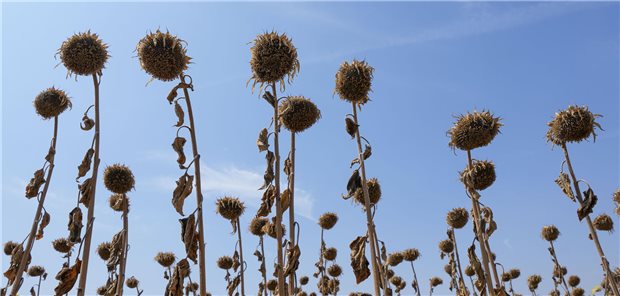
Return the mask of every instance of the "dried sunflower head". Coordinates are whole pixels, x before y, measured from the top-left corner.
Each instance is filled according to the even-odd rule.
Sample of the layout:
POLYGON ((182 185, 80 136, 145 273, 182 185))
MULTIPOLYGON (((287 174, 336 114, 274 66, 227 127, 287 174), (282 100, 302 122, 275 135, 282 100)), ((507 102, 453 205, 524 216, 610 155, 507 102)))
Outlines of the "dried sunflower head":
POLYGON ((441 278, 437 277, 433 277, 430 279, 430 283, 431 287, 435 287, 440 285, 443 284, 443 280, 441 278))
POLYGON ((44 119, 50 119, 55 117, 59 115, 63 112, 68 108, 71 108, 72 104, 67 94, 62 90, 51 87, 39 93, 35 98, 33 104, 37 113, 44 119))
POLYGON ((594 120, 602 115, 590 113, 587 106, 569 106, 568 108, 557 113, 555 115, 554 119, 548 123, 549 129, 546 135, 548 141, 554 144, 559 145, 569 142, 580 142, 588 138, 592 135, 595 141, 596 137, 595 126, 602 130, 601 126, 594 120))
POLYGON ((227 270, 233 267, 233 260, 231 257, 227 256, 223 256, 217 259, 217 266, 221 269, 227 270))
POLYGON ((393 276, 390 280, 390 281, 393 285, 397 287, 400 286, 403 281, 403 279, 399 276, 393 276))
POLYGON ((109 204, 110 208, 114 210, 114 211, 121 212, 124 210, 124 202, 125 202, 129 203, 129 199, 127 198, 125 194, 112 194, 109 199, 109 204))
POLYGON ((163 33, 159 29, 154 33, 150 33, 140 40, 136 47, 136 51, 139 58, 142 69, 155 78, 164 81, 171 81, 179 78, 183 71, 187 70, 191 59, 186 53, 186 49, 183 45, 184 41, 173 35, 168 32, 163 33))
POLYGON ((272 31, 261 34, 256 37, 253 42, 254 43, 250 50, 251 54, 250 64, 252 71, 252 77, 249 79, 254 81, 254 85, 258 84, 262 85, 266 83, 275 83, 280 82, 281 89, 285 85, 284 80, 286 76, 288 83, 299 72, 300 64, 298 60, 297 51, 290 38, 284 33, 280 34, 272 31))
POLYGON ((420 255, 419 249, 411 248, 403 251, 400 253, 403 255, 403 259, 406 261, 410 261, 411 262, 416 260, 420 255))
POLYGON ((101 73, 109 56, 107 50, 108 46, 97 36, 99 35, 89 32, 78 33, 73 35, 62 43, 58 53, 62 62, 69 72, 69 74, 84 75, 91 75, 101 73))
POLYGON ((97 248, 97 252, 101 259, 105 261, 107 261, 109 258, 111 254, 111 243, 109 242, 104 242, 100 244, 99 244, 97 248))
POLYGON ((468 221, 469 215, 468 211, 464 208, 455 208, 448 212, 446 219, 447 224, 452 227, 456 229, 460 229, 464 227, 467 223, 468 221))
POLYGON ((3 248, 4 254, 8 256, 11 256, 14 249, 14 248, 18 246, 19 244, 13 241, 8 241, 4 244, 3 248))
POLYGON ((507 272, 504 272, 503 274, 502 272, 501 279, 503 282, 507 282, 511 280, 511 274, 507 272))
POLYGON ((309 280, 309 277, 307 276, 302 276, 300 279, 300 283, 301 285, 305 285, 308 284, 309 280))
POLYGON ((176 259, 175 254, 171 252, 159 252, 155 257, 154 259, 163 267, 169 267, 173 265, 176 259))
POLYGON ((268 224, 269 220, 265 218, 257 216, 252 219, 252 220, 249 226, 249 231, 254 235, 258 236, 262 236, 266 233, 265 232, 264 226, 268 224))
POLYGON ((489 144, 500 131, 501 123, 500 124, 501 118, 495 117, 488 111, 479 112, 475 111, 472 113, 458 116, 455 124, 448 132, 450 138, 449 146, 454 149, 457 148, 466 151, 485 146, 489 144))
MULTIPOLYGON (((377 204, 381 197, 381 187, 379 182, 377 178, 370 178, 367 182, 370 204, 371 207, 377 204)), ((361 205, 365 205, 365 200, 362 188, 358 188, 354 194, 354 200, 361 205)))
POLYGON ((553 274, 554 276, 560 278, 558 277, 562 277, 567 274, 567 268, 564 266, 560 267, 559 269, 557 265, 554 267, 553 274))
POLYGON ((614 193, 612 198, 613 200, 616 204, 620 205, 620 188, 618 188, 614 193))
POLYGON ((572 288, 577 287, 580 283, 580 277, 576 275, 570 275, 568 279, 568 283, 572 288))
POLYGON ((393 269, 387 268, 385 272, 387 278, 390 279, 395 276, 395 273, 393 269))
MULTIPOLYGON (((268 234, 271 237, 275 239, 277 238, 277 233, 276 224, 271 222, 267 223, 263 228, 264 228, 264 232, 268 234)), ((281 224, 282 236, 284 237, 286 233, 286 229, 284 224, 281 224)))
POLYGON ((605 214, 600 214, 594 219, 593 223, 595 228, 600 231, 606 231, 610 232, 613 231, 613 221, 611 217, 609 215, 605 214))
POLYGON ((45 272, 45 268, 41 266, 35 265, 28 268, 27 274, 31 277, 35 277, 42 276, 45 272))
POLYGON ((509 272, 511 279, 514 279, 512 280, 519 278, 520 274, 521 274, 519 269, 511 269, 507 272, 509 272))
POLYGON ((453 274, 452 273, 452 265, 450 264, 445 264, 444 267, 444 271, 449 275, 453 274))
POLYGON ((194 292, 198 291, 199 287, 199 284, 195 282, 193 282, 187 286, 188 291, 190 292, 194 292))
POLYGON ((404 259, 404 258, 403 254, 399 252, 395 252, 395 253, 390 254, 387 259, 387 264, 393 267, 394 267, 400 264, 404 259))
POLYGON ((290 96, 281 103, 279 108, 280 114, 280 119, 286 129, 294 133, 298 133, 307 129, 316 123, 321 116, 321 113, 317 106, 311 100, 301 96, 290 96))
POLYGON ((361 104, 365 104, 369 99, 368 95, 371 90, 374 69, 365 61, 354 60, 350 63, 346 61, 342 63, 336 75, 336 82, 335 93, 337 93, 341 99, 354 103, 361 104))
POLYGON ((537 289, 539 284, 542 280, 542 277, 539 275, 534 274, 534 275, 529 276, 527 282, 528 280, 528 288, 531 290, 529 291, 533 291, 537 289))
POLYGON ((542 229, 541 234, 544 239, 550 242, 555 241, 558 237, 560 234, 560 232, 556 226, 552 225, 547 225, 549 226, 544 226, 542 229))
POLYGON ((473 267, 471 265, 467 265, 465 268, 464 273, 469 277, 471 277, 475 275, 475 271, 473 267))
POLYGON ((330 276, 335 277, 339 277, 342 273, 342 269, 338 264, 334 264, 330 266, 327 271, 330 276))
POLYGON ((452 252, 454 249, 454 245, 452 241, 448 239, 444 239, 446 240, 442 240, 438 245, 439 248, 442 252, 447 254, 452 252))
POLYGON ((584 296, 585 294, 585 290, 581 288, 577 287, 575 288, 571 291, 571 296, 584 296))
POLYGON ((245 204, 235 197, 231 197, 225 196, 227 197, 219 198, 216 202, 216 209, 217 213, 221 215, 224 218, 231 221, 236 221, 243 213, 245 209, 245 204))
POLYGON ((52 242, 53 248, 58 252, 63 253, 67 253, 71 251, 73 244, 68 240, 65 238, 59 238, 53 241, 52 242))
POLYGON ((102 296, 106 294, 107 290, 107 287, 105 286, 102 286, 98 287, 96 291, 97 295, 102 295, 102 296))
POLYGON ((126 284, 128 288, 132 288, 132 289, 137 287, 139 283, 139 280, 133 276, 126 280, 126 284))
POLYGON ((132 172, 127 166, 120 164, 113 164, 105 168, 103 177, 106 188, 111 191, 118 194, 124 194, 133 189, 135 184, 135 180, 134 176, 132 172))
POLYGON ((467 187, 472 188, 476 190, 483 190, 489 187, 493 184, 496 179, 496 176, 494 164, 490 161, 482 161, 474 160, 471 167, 467 166, 460 174, 460 179, 467 187))
POLYGON ((337 255, 337 249, 333 247, 330 247, 323 250, 323 257, 327 260, 332 261, 336 259, 337 255))
POLYGON ((327 212, 325 213, 319 217, 319 222, 318 222, 321 228, 325 230, 328 230, 334 227, 338 220, 338 215, 332 212, 327 212))
POLYGON ((295 295, 298 296, 308 296, 308 294, 304 291, 300 291, 295 295))
POLYGON ((275 291, 278 285, 278 282, 274 279, 270 279, 267 283, 267 289, 271 291, 275 291))

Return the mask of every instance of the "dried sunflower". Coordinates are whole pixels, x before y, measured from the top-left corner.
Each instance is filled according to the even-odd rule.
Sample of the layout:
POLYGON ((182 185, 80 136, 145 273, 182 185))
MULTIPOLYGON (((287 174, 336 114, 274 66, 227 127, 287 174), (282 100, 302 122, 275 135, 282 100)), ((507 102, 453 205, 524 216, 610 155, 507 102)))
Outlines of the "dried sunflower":
POLYGON ((433 287, 439 286, 439 285, 443 284, 443 280, 441 278, 437 277, 432 277, 430 280, 430 285, 433 287))
POLYGON ((219 198, 216 202, 216 209, 217 213, 221 215, 224 218, 231 221, 236 221, 243 213, 245 209, 245 205, 238 198, 225 196, 227 197, 219 198))
POLYGON ((554 119, 548 123, 549 129, 546 135, 548 141, 554 144, 559 145, 569 142, 580 142, 586 139, 592 135, 594 140, 596 140, 595 126, 602 130, 601 126, 595 121, 597 117, 601 117, 601 115, 592 113, 587 106, 569 106, 568 108, 557 113, 555 115, 554 119))
POLYGON ((473 267, 471 265, 467 265, 465 268, 464 273, 469 277, 471 277, 475 275, 475 271, 473 267))
POLYGON ((341 99, 354 103, 365 104, 369 99, 368 95, 371 90, 374 69, 365 61, 354 60, 350 63, 346 61, 342 63, 336 75, 336 82, 335 93, 337 93, 341 99))
POLYGON ((412 248, 402 251, 401 254, 403 255, 403 259, 406 261, 414 262, 420 255, 420 253, 417 249, 413 248, 412 248))
POLYGON ((438 245, 439 248, 442 252, 447 254, 452 252, 454 249, 454 245, 452 241, 448 239, 444 240, 442 240, 438 245))
POLYGON ((133 276, 126 280, 126 284, 128 288, 132 288, 132 289, 137 287, 140 281, 133 276))
POLYGON ((249 226, 249 231, 254 235, 258 236, 262 236, 266 233, 265 232, 264 226, 268 224, 269 220, 265 218, 257 216, 252 219, 252 220, 249 226))
POLYGON ((163 33, 159 29, 154 33, 150 33, 140 40, 136 47, 136 51, 138 55, 142 69, 155 78, 164 81, 171 81, 179 77, 187 69, 191 59, 186 53, 186 49, 183 45, 184 41, 173 35, 168 32, 163 33))
POLYGON ((330 276, 335 277, 339 277, 342 273, 342 269, 338 264, 334 264, 330 266, 327 271, 330 276))
POLYGON ((336 259, 337 255, 337 249, 333 247, 330 247, 323 250, 323 257, 327 260, 332 261, 336 259))
POLYGON ((104 242, 100 244, 99 244, 97 248, 97 252, 101 259, 105 261, 106 261, 110 258, 112 245, 111 244, 110 242, 104 242))
POLYGON ((108 46, 100 39, 98 35, 87 31, 88 32, 78 33, 73 35, 62 43, 58 53, 62 62, 69 72, 69 74, 84 75, 90 75, 100 73, 104 67, 109 55, 107 50, 108 46))
POLYGON ((501 118, 495 117, 488 111, 479 112, 475 111, 472 113, 468 113, 465 115, 458 116, 455 124, 448 132, 450 138, 449 146, 454 149, 457 148, 465 151, 470 150, 488 145, 500 131, 501 123, 500 124, 501 118))
POLYGON ((541 234, 544 239, 550 242, 555 241, 558 237, 560 234, 560 232, 556 226, 553 225, 543 226, 541 234))
POLYGON ((109 204, 110 208, 114 210, 114 211, 121 212, 124 210, 124 204, 125 200, 128 204, 129 201, 128 198, 126 198, 125 194, 112 194, 109 199, 109 204))
POLYGON ((299 72, 300 64, 298 60, 297 51, 290 38, 285 34, 280 34, 276 32, 266 32, 257 36, 254 41, 254 45, 250 48, 251 56, 250 64, 252 71, 252 76, 249 81, 254 81, 252 90, 256 84, 262 85, 266 83, 280 83, 281 89, 285 85, 284 80, 286 76, 288 83, 299 72))
POLYGON ((223 256, 217 259, 217 266, 222 269, 227 270, 233 267, 233 263, 234 263, 232 258, 228 256, 223 256))
POLYGON ((41 266, 35 265, 33 266, 32 266, 28 269, 27 274, 32 277, 36 277, 41 276, 45 273, 45 268, 41 266))
POLYGON ((387 259, 387 264, 393 267, 394 267, 400 264, 404 259, 404 258, 403 254, 399 252, 395 252, 395 253, 390 254, 387 259))
POLYGON ((52 242, 53 248, 58 252, 63 253, 67 253, 71 251, 73 244, 70 242, 65 238, 59 238, 53 241, 52 242))
POLYGON ((321 228, 325 230, 328 230, 334 227, 338 220, 338 215, 332 212, 328 212, 326 213, 325 213, 319 217, 319 222, 318 222, 321 228))
POLYGON ((519 269, 511 269, 507 272, 509 272, 511 279, 514 279, 512 280, 519 278, 519 277, 521 273, 519 269))
POLYGON ((4 244, 3 248, 4 254, 8 256, 11 256, 12 253, 14 248, 18 246, 19 244, 13 241, 8 241, 4 244))
POLYGON ((468 211, 464 208, 455 208, 448 212, 446 219, 447 224, 452 227, 456 229, 460 229, 464 227, 467 223, 468 221, 469 215, 468 211))
POLYGON ((176 258, 173 252, 159 252, 155 257, 154 259, 163 267, 170 267, 175 262, 176 258))
POLYGON ((539 275, 532 275, 528 277, 528 288, 532 291, 536 290, 538 287, 538 286, 542 280, 542 277, 539 275))
POLYGON ((476 190, 483 190, 489 187, 493 184, 496 179, 495 166, 491 161, 482 161, 474 160, 471 167, 467 166, 460 174, 460 180, 467 186, 476 190))
MULTIPOLYGON (((377 178, 370 178, 367 182, 370 204, 371 207, 377 204, 381 197, 381 187, 379 182, 377 178)), ((353 197, 355 201, 361 205, 365 205, 365 200, 362 188, 361 187, 356 190, 353 197)))
POLYGON ((67 94, 62 90, 51 87, 39 93, 35 98, 33 104, 37 113, 44 119, 50 119, 55 117, 59 115, 63 112, 68 108, 71 108, 72 104, 67 94))
POLYGON ((580 277, 576 275, 570 275, 568 279, 568 283, 572 288, 577 287, 580 283, 580 277))
POLYGON ((113 164, 105 168, 103 177, 104 181, 104 185, 111 191, 118 194, 124 194, 133 189, 135 184, 135 180, 134 176, 132 172, 127 166, 120 164, 113 164))
POLYGON ((610 232, 613 231, 613 221, 611 217, 609 215, 605 214, 600 214, 594 219, 593 223, 595 228, 600 231, 606 231, 610 232))
POLYGON ((280 119, 286 129, 294 133, 298 133, 307 129, 316 123, 321 116, 321 113, 317 106, 311 100, 301 96, 290 96, 280 104, 280 119))

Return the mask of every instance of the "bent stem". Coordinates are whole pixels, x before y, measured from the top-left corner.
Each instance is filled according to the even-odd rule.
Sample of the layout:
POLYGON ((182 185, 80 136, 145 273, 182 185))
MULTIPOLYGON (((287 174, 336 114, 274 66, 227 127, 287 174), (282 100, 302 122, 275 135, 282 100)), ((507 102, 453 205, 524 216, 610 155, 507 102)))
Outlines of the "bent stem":
MULTIPOLYGON (((274 138, 275 170, 275 178, 276 222, 275 220, 276 225, 277 261, 276 272, 278 279, 278 291, 285 291, 285 279, 283 273, 283 266, 282 229, 282 209, 280 191, 280 164, 279 141, 279 124, 278 105, 277 100, 273 107, 274 109, 274 116, 273 120, 274 126, 274 138)), ((275 83, 274 81, 271 85, 274 97, 278 98, 276 91, 275 83)))
POLYGON ((121 258, 119 270, 119 274, 117 278, 116 291, 116 296, 122 296, 123 292, 125 273, 126 265, 127 261, 128 245, 128 198, 125 194, 123 197, 123 216, 122 214, 123 222, 123 246, 121 252, 121 258))
MULTIPOLYGON (((612 272, 609 266, 609 263, 605 256, 604 252, 602 248, 596 231, 593 225, 589 214, 587 214, 586 219, 592 240, 595 245, 602 262, 603 269, 606 275, 607 280, 611 285, 611 290, 615 296, 620 296, 620 292, 617 285, 612 272)), ((583 199, 582 194, 579 187, 578 181, 576 177, 572 166, 567 148, 566 143, 562 143, 562 147, 567 166, 576 192, 576 197, 580 205, 583 206, 583 199)))
MULTIPOLYGON (((295 221, 294 210, 295 172, 295 137, 296 133, 291 132, 291 148, 290 153, 291 169, 290 174, 288 177, 289 182, 288 186, 290 199, 289 197, 289 251, 292 252, 297 243, 295 241, 295 221)), ((295 272, 293 271, 289 276, 289 282, 288 289, 289 295, 294 295, 295 287, 296 283, 295 278, 295 272)))
MULTIPOLYGON (((46 178, 44 187, 40 197, 29 235, 25 250, 21 258, 19 266, 15 277, 10 295, 17 295, 18 291, 21 286, 24 272, 28 263, 27 262, 33 247, 35 239, 35 235, 38 229, 39 221, 41 220, 44 203, 48 190, 54 167, 55 156, 52 156, 46 178)), ((51 149, 55 154, 56 148, 58 125, 58 116, 54 116, 54 127, 51 149)))
POLYGON ((560 278, 564 289, 565 289, 566 295, 570 295, 570 291, 564 277, 564 275, 562 272, 562 268, 557 258, 556 252, 552 241, 549 241, 550 245, 551 252, 550 252, 554 260, 555 265, 555 269, 557 270, 559 278, 560 278))
MULTIPOLYGON (((201 187, 200 158, 200 154, 198 152, 195 125, 192 107, 188 89, 183 86, 183 90, 188 113, 188 117, 190 122, 190 134, 192 142, 192 151, 194 159, 195 186, 196 188, 197 212, 197 220, 199 231, 199 243, 198 250, 199 248, 200 286, 200 296, 207 296, 206 285, 206 269, 205 256, 206 256, 204 239, 205 235, 204 229, 203 218, 202 203, 203 199, 201 187)), ((183 84, 186 84, 185 78, 185 74, 181 73, 180 79, 183 84)))
POLYGON ((410 261, 411 266, 414 278, 414 283, 413 281, 414 288, 416 291, 416 295, 418 296, 422 295, 420 293, 419 283, 418 285, 417 275, 413 264, 413 261, 410 261))
POLYGON ((95 96, 94 98, 95 102, 94 106, 95 114, 94 159, 93 169, 91 179, 92 188, 90 197, 88 201, 88 205, 87 222, 89 226, 83 240, 83 257, 80 272, 80 277, 77 292, 77 296, 84 296, 85 294, 86 285, 90 253, 92 234, 92 225, 94 222, 94 212, 98 169, 100 161, 99 155, 100 151, 100 123, 99 88, 100 82, 96 74, 93 74, 94 92, 95 96))
POLYGON ((371 251, 371 259, 373 271, 373 276, 375 296, 381 296, 380 287, 380 277, 381 273, 378 264, 375 232, 374 228, 375 228, 371 213, 371 209, 368 188, 366 176, 363 152, 361 144, 361 140, 358 121, 356 103, 352 102, 353 116, 354 122, 357 127, 355 134, 357 144, 360 163, 362 184, 364 199, 364 203, 367 221, 368 232, 370 241, 371 251))
POLYGON ((240 271, 240 276, 241 292, 241 296, 245 296, 244 283, 244 278, 245 262, 243 258, 242 238, 241 237, 241 227, 239 218, 237 219, 236 219, 238 238, 239 245, 240 263, 241 268, 240 271))

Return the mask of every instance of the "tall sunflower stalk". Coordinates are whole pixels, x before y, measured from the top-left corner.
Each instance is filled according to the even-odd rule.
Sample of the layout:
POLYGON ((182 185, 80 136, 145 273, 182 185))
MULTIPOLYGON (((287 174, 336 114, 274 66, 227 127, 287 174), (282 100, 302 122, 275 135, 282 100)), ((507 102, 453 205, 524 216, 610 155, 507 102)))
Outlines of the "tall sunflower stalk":
POLYGON ((329 280, 325 274, 328 270, 325 263, 329 260, 335 260, 338 251, 334 248, 327 248, 324 239, 324 232, 333 228, 337 224, 338 220, 338 216, 334 213, 330 212, 326 212, 320 216, 318 222, 321 229, 321 235, 320 239, 321 243, 319 251, 319 260, 315 264, 317 271, 312 275, 320 280, 317 285, 319 291, 322 295, 326 295, 330 294, 329 284, 329 280))
POLYGON ((257 258, 260 263, 259 270, 261 274, 262 280, 258 286, 258 290, 257 294, 260 296, 264 295, 268 295, 267 284, 267 275, 265 254, 264 243, 264 236, 266 232, 265 226, 268 225, 269 221, 267 218, 256 216, 252 220, 249 226, 249 231, 254 235, 259 237, 259 243, 254 254, 257 258))
POLYGON ((142 69, 155 79, 166 82, 179 79, 179 83, 173 87, 167 98, 168 102, 174 105, 174 111, 178 119, 176 124, 177 134, 172 144, 173 148, 178 155, 177 162, 184 173, 177 182, 177 186, 173 193, 172 203, 175 209, 181 216, 185 216, 183 210, 184 201, 192 192, 194 185, 196 188, 196 208, 192 214, 182 219, 184 236, 183 240, 188 258, 199 265, 200 271, 199 275, 200 281, 199 287, 201 296, 207 296, 206 286, 205 233, 203 219, 203 201, 201 177, 200 155, 198 151, 196 134, 195 119, 189 94, 189 90, 194 90, 192 77, 184 73, 188 68, 191 58, 187 54, 184 41, 169 33, 158 30, 154 33, 150 33, 140 40, 136 48, 142 69), (192 150, 192 160, 186 165, 186 157, 183 150, 186 141, 185 137, 180 137, 179 132, 183 129, 187 129, 190 135, 192 150), (177 98, 179 88, 183 90, 183 97, 177 98), (194 176, 187 174, 192 165, 194 170, 194 176), (189 121, 189 126, 185 125, 185 111, 187 111, 187 117, 189 121), (185 103, 186 110, 179 103, 182 99, 185 103), (196 224, 187 228, 189 220, 196 224))
POLYGON ((21 287, 23 280, 23 274, 27 269, 31 259, 31 252, 34 246, 35 240, 40 240, 43 236, 45 227, 49 224, 51 217, 49 213, 45 210, 44 204, 51 181, 52 176, 55 163, 56 146, 58 134, 58 116, 71 106, 71 101, 65 92, 59 89, 52 87, 43 91, 36 96, 34 101, 34 105, 36 113, 46 120, 53 119, 54 123, 52 140, 42 168, 36 171, 27 186, 25 192, 25 196, 29 199, 35 197, 39 198, 37 207, 31 228, 25 247, 21 246, 22 254, 15 254, 15 256, 19 255, 19 260, 11 260, 11 264, 6 274, 9 274, 9 283, 13 283, 11 295, 16 295, 21 287), (47 171, 47 177, 44 178, 45 171, 47 171), (43 191, 39 190, 43 184, 43 191))
POLYGON ((469 295, 466 284, 464 279, 458 247, 456 237, 455 230, 463 228, 467 224, 469 217, 468 211, 464 208, 456 208, 450 211, 449 211, 446 217, 446 222, 450 228, 448 232, 449 238, 452 242, 454 246, 454 253, 456 261, 456 267, 458 271, 458 278, 459 276, 458 285, 458 289, 459 295, 469 295))
POLYGON ((227 288, 230 296, 232 295, 232 291, 236 290, 237 286, 240 285, 241 292, 241 296, 245 296, 245 286, 244 273, 246 264, 245 263, 243 255, 243 249, 241 233, 240 216, 245 212, 245 205, 238 198, 226 196, 217 200, 216 203, 216 209, 218 214, 231 223, 233 230, 233 234, 237 233, 238 237, 237 242, 238 250, 235 250, 235 253, 233 257, 235 264, 233 264, 235 271, 236 267, 240 267, 239 275, 229 282, 227 288))

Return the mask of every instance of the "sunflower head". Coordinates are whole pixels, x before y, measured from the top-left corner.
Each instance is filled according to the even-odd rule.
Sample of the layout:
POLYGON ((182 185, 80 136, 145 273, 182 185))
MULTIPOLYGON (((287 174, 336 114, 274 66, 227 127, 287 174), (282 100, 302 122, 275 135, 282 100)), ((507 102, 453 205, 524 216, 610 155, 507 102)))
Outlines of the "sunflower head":
POLYGON ((391 253, 388 257, 386 261, 388 265, 394 267, 400 264, 404 259, 404 258, 403 254, 399 252, 394 252, 396 253, 391 253))
POLYGON ((254 235, 258 236, 262 236, 266 233, 265 232, 264 226, 270 222, 267 218, 257 216, 252 219, 252 220, 249 226, 249 231, 254 235))
POLYGON ((403 259, 406 261, 414 262, 420 255, 419 249, 411 248, 403 251, 400 253, 403 255, 403 259))
MULTIPOLYGON (((377 178, 370 178, 367 182, 370 204, 371 207, 378 203, 381 197, 381 187, 379 182, 377 178)), ((361 205, 365 205, 365 200, 362 188, 358 188, 353 197, 355 201, 361 205)))
POLYGON ((493 184, 496 179, 495 167, 492 161, 483 161, 475 160, 472 162, 472 166, 467 166, 460 174, 460 179, 468 188, 472 188, 479 191, 485 189, 489 187, 493 184))
POLYGON ((236 221, 243 213, 245 209, 245 204, 235 197, 230 197, 226 196, 226 197, 221 198, 216 201, 216 207, 217 213, 221 215, 224 218, 230 221, 236 221))
POLYGON ((593 224, 596 229, 600 231, 606 231, 610 232, 613 231, 613 220, 609 215, 605 214, 600 214, 593 220, 593 224))
POLYGON ((374 69, 365 61, 354 60, 350 63, 346 61, 342 63, 336 75, 335 83, 336 81, 335 93, 337 93, 341 99, 350 102, 360 104, 364 104, 369 101, 369 93, 371 90, 374 69))
POLYGON ((321 116, 321 113, 317 106, 311 100, 301 96, 290 96, 280 104, 280 119, 286 129, 294 133, 298 133, 307 129, 316 123, 321 116))
POLYGON ((127 166, 120 164, 113 164, 105 168, 103 177, 106 188, 111 191, 118 194, 124 194, 133 189, 135 184, 135 180, 134 176, 132 172, 127 166))
POLYGON ((27 274, 32 277, 36 277, 41 276, 45 273, 45 268, 41 266, 35 265, 33 266, 32 266, 28 269, 27 274))
POLYGON ((136 47, 136 51, 139 58, 142 69, 155 78, 162 81, 171 81, 180 77, 184 71, 188 69, 188 65, 191 59, 187 54, 184 45, 184 41, 173 35, 168 32, 162 32, 158 30, 154 33, 150 33, 140 40, 136 47))
POLYGON ((328 230, 334 227, 338 221, 338 215, 332 212, 327 212, 325 213, 319 217, 319 221, 318 223, 322 229, 327 230, 328 230))
POLYGON ((166 268, 172 266, 174 263, 176 259, 175 254, 171 252, 160 252, 154 257, 155 261, 159 263, 161 266, 166 268))
POLYGON ((71 108, 72 104, 69 98, 66 93, 62 90, 51 87, 39 93, 35 98, 33 104, 37 113, 44 119, 50 119, 55 117, 59 115, 63 112, 68 108, 71 108))
POLYGON ((127 287, 132 289, 137 287, 139 283, 139 280, 133 276, 126 280, 126 283, 127 287))
POLYGON ((87 31, 88 32, 78 33, 73 35, 63 42, 58 52, 59 55, 62 62, 70 74, 83 75, 91 75, 101 73, 109 56, 107 48, 109 47, 100 39, 98 35, 87 31))
POLYGON ((464 227, 467 223, 468 221, 469 215, 468 211, 464 208, 455 208, 448 212, 448 213, 446 217, 446 221, 448 225, 456 229, 460 229, 464 227))
POLYGON ((223 256, 217 259, 217 266, 221 269, 227 270, 233 267, 233 263, 234 263, 232 258, 228 256, 223 256))
POLYGON ((300 66, 298 59, 297 50, 293 44, 291 39, 284 33, 280 34, 272 31, 261 34, 256 37, 250 50, 251 54, 250 64, 252 71, 252 76, 249 80, 253 81, 253 89, 256 84, 263 85, 263 84, 280 83, 280 87, 283 88, 285 84, 285 77, 289 83, 296 75, 299 72, 300 66))
POLYGON ((444 253, 448 254, 452 252, 454 249, 454 245, 452 241, 448 239, 444 240, 442 240, 438 245, 439 249, 444 253))
POLYGON ((541 236, 546 240, 550 242, 554 241, 559 237, 560 233, 560 232, 556 226, 553 225, 543 226, 541 233, 541 236))
POLYGON ((601 115, 592 113, 587 106, 569 106, 568 108, 557 113, 556 114, 553 120, 548 123, 549 129, 546 136, 547 141, 551 142, 556 145, 561 145, 570 142, 580 142, 588 138, 592 135, 594 140, 596 139, 595 127, 596 128, 602 129, 600 125, 595 121, 597 117, 601 117, 601 115))
POLYGON ((457 121, 448 132, 450 139, 449 146, 454 149, 458 149, 466 151, 481 147, 487 146, 495 137, 500 132, 501 122, 500 124, 501 118, 495 117, 488 111, 479 112, 475 111, 457 117, 457 121))

